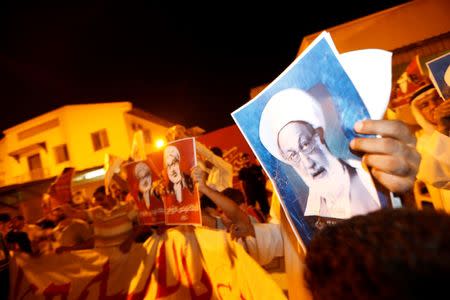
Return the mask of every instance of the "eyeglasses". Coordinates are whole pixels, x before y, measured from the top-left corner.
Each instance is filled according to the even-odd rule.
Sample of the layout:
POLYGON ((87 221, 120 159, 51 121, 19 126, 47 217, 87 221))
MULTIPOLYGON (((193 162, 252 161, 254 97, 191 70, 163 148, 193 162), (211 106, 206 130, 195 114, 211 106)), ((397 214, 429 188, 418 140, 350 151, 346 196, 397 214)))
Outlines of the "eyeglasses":
POLYGON ((143 174, 137 174, 139 175, 135 177, 139 180, 140 180, 144 179, 148 177, 151 177, 151 173, 148 171, 147 171, 143 174))
POLYGON ((175 159, 172 160, 172 161, 167 164, 167 167, 171 167, 176 165, 179 164, 179 160, 175 158, 175 159))
POLYGON ((318 135, 316 132, 314 135, 309 138, 302 139, 301 137, 299 140, 298 147, 298 151, 290 150, 286 152, 288 153, 282 153, 284 158, 285 159, 290 162, 296 163, 300 162, 301 158, 301 155, 307 155, 309 154, 316 148, 317 144, 316 138, 318 135))

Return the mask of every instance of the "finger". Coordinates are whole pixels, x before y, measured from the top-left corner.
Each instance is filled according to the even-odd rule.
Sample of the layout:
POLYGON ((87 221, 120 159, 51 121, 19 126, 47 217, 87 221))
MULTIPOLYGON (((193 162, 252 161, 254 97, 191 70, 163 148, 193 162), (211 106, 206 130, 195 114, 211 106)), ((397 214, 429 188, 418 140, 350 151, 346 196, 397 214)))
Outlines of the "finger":
POLYGON ((356 123, 354 127, 355 131, 362 134, 370 134, 379 135, 383 137, 390 137, 404 142, 408 144, 415 145, 416 142, 414 137, 411 133, 409 129, 405 124, 400 121, 394 120, 363 120, 356 123))
POLYGON ((435 113, 448 113, 450 110, 450 106, 446 107, 439 107, 435 109, 435 113))
POLYGON ((439 105, 437 109, 442 108, 440 107, 445 107, 449 108, 450 106, 450 101, 445 101, 439 105))
POLYGON ((407 176, 403 177, 390 174, 381 171, 374 168, 370 171, 376 179, 378 181, 392 192, 397 193, 403 193, 408 191, 412 189, 414 184, 414 178, 407 176))
POLYGON ((395 157, 387 155, 365 155, 363 158, 364 163, 368 166, 376 169, 383 172, 399 176, 405 176, 409 175, 412 171, 411 167, 407 160, 403 157, 395 157))
POLYGON ((444 118, 449 116, 450 114, 450 107, 449 109, 436 111, 434 112, 435 116, 439 117, 440 118, 444 118))
POLYGON ((351 141, 350 146, 352 150, 362 152, 376 154, 403 155, 408 151, 408 146, 395 139, 389 138, 356 138, 351 141))
POLYGON ((394 171, 393 174, 402 175, 406 170, 406 163, 409 168, 409 176, 415 176, 418 170, 421 158, 420 155, 414 147, 406 145, 396 140, 385 138, 363 138, 361 139, 354 139, 350 145, 353 150, 368 153, 364 157, 380 154, 384 155, 385 163, 376 158, 375 157, 376 163, 371 159, 366 163, 371 166, 389 172, 390 168, 398 169, 398 171, 394 171), (375 165, 379 163, 382 165, 375 165), (386 164, 393 164, 390 166, 386 164))

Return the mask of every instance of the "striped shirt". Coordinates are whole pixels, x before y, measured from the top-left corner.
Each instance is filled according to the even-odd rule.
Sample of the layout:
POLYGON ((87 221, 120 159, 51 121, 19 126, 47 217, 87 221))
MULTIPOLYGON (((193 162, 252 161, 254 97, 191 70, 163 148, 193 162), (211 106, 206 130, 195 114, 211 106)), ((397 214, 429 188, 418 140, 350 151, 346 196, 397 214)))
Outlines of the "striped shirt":
POLYGON ((133 221, 137 216, 137 212, 131 203, 125 202, 127 203, 120 203, 110 210, 105 209, 100 206, 87 210, 89 219, 92 221, 94 230, 95 243, 95 247, 106 247, 117 246, 127 239, 132 232, 133 228, 133 221))

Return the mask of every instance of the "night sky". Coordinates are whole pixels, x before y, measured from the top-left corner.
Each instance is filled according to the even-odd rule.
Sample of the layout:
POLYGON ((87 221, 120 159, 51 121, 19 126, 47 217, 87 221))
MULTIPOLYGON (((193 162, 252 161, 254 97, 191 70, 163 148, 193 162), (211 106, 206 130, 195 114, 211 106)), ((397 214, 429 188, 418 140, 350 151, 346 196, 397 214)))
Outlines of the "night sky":
POLYGON ((233 6, 230 1, 209 1, 207 5, 194 4, 190 1, 177 2, 173 1, 69 1, 54 1, 0 1, 0 97, 2 105, 0 116, 0 131, 51 110, 69 104, 122 101, 131 101, 136 106, 174 122, 190 126, 197 125, 209 131, 233 124, 230 113, 249 100, 250 88, 273 80, 293 61, 304 36, 396 5, 407 1, 366 0, 357 2, 359 7, 349 1, 339 1, 340 7, 330 6, 324 1, 309 1, 310 8, 302 7, 307 1, 299 1, 294 5, 277 1, 271 5, 258 1, 253 6, 242 0, 233 6))

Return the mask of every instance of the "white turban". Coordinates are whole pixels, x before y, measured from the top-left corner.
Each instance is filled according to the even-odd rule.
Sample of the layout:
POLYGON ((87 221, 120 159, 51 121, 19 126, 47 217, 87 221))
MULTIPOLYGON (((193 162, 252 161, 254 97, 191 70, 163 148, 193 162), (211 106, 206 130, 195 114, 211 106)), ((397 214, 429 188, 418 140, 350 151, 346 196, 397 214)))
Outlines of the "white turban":
POLYGON ((178 149, 174 146, 169 145, 169 146, 166 147, 164 151, 164 164, 167 165, 167 161, 169 157, 171 157, 176 158, 179 162, 180 158, 180 154, 178 149))
POLYGON ((138 162, 135 166, 135 171, 134 169, 135 177, 138 178, 139 178, 141 174, 141 172, 150 172, 150 169, 148 165, 144 162, 138 162))
POLYGON ((278 135, 280 130, 288 123, 294 121, 302 121, 308 123, 315 128, 322 127, 325 132, 325 121, 321 106, 311 95, 302 90, 294 88, 289 88, 276 93, 267 103, 261 115, 259 130, 259 134, 261 142, 268 151, 279 160, 284 161, 278 146, 278 135))

